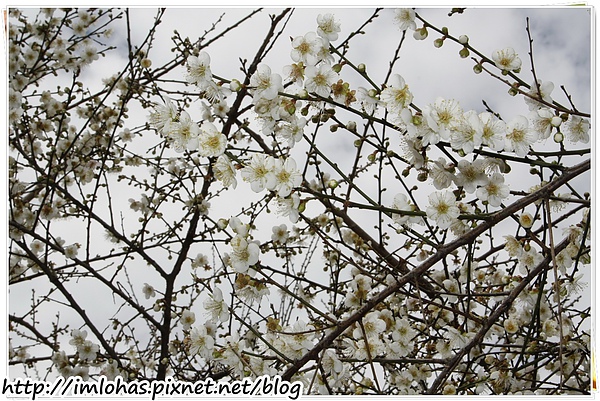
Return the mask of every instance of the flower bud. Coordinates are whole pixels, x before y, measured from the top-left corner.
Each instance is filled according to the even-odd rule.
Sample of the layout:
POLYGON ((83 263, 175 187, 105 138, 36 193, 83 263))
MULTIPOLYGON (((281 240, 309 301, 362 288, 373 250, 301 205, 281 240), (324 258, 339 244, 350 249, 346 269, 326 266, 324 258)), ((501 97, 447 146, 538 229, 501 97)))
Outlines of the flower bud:
POLYGON ((467 58, 470 54, 470 52, 468 48, 465 47, 459 51, 459 54, 461 58, 467 58))
POLYGON ((372 154, 369 154, 367 158, 368 158, 368 161, 372 163, 376 161, 376 154, 374 153, 370 153, 372 154))
POLYGON ((350 131, 355 131, 356 129, 356 122, 353 121, 349 121, 346 125, 346 129, 348 129, 350 131))
POLYGON ((377 91, 374 89, 370 89, 368 92, 369 97, 374 98, 377 96, 377 91))
POLYGON ((426 28, 424 26, 423 28, 417 29, 413 34, 414 39, 419 40, 423 40, 427 38, 428 34, 428 32, 426 28))
POLYGON ((361 73, 365 73, 366 69, 366 65, 364 63, 360 63, 357 67, 358 71, 361 73))
POLYGON ((308 94, 307 90, 303 89, 298 92, 298 96, 303 99, 304 99, 308 98, 309 94, 308 94))
POLYGON ((428 175, 427 171, 421 171, 417 176, 417 180, 421 182, 425 182, 427 180, 428 176, 428 175))
POLYGON ((362 140, 358 139, 354 141, 354 146, 358 148, 359 147, 361 146, 362 142, 362 140))
POLYGON ((441 28, 441 30, 444 35, 448 35, 448 27, 445 26, 441 28))
POLYGON ((512 96, 516 96, 518 93, 517 89, 513 87, 511 87, 508 92, 509 95, 512 96))
POLYGON ((478 63, 474 65, 473 70, 476 74, 480 74, 483 70, 483 68, 481 64, 478 63))
POLYGON ((152 61, 150 59, 146 58, 145 58, 141 60, 141 66, 144 68, 150 68, 152 64, 152 61))
POLYGON ((532 227, 533 225, 534 220, 533 216, 530 213, 526 212, 519 217, 519 222, 522 227, 528 229, 532 227))
POLYGON ((299 213, 303 213, 305 211, 306 207, 307 200, 306 202, 306 200, 302 200, 304 201, 301 201, 298 207, 298 209, 299 213))
POLYGON ((338 124, 334 124, 330 126, 330 132, 336 132, 338 130, 339 126, 338 124))
POLYGON ((334 189, 338 187, 338 185, 339 185, 337 180, 332 179, 327 182, 327 186, 331 189, 334 189))
POLYGON ((435 40, 434 41, 434 45, 436 48, 440 48, 444 44, 444 40, 440 38, 439 38, 435 40))
POLYGON ((332 70, 337 73, 341 73, 340 72, 342 68, 342 64, 338 64, 340 63, 336 64, 332 66, 332 70))
POLYGON ((551 120, 551 125, 554 127, 559 127, 562 122, 562 119, 558 116, 554 116, 551 120))
POLYGON ((232 92, 236 92, 240 91, 242 87, 241 83, 237 79, 233 79, 230 83, 230 88, 232 92))
POLYGON ((460 35, 459 38, 459 42, 464 45, 468 43, 469 39, 467 35, 460 35))
POLYGON ((564 138, 564 135, 559 131, 554 134, 554 140, 556 143, 560 143, 563 142, 564 138))
POLYGON ((224 230, 227 226, 229 222, 228 219, 222 218, 220 218, 217 223, 217 228, 218 226, 219 230, 224 230))

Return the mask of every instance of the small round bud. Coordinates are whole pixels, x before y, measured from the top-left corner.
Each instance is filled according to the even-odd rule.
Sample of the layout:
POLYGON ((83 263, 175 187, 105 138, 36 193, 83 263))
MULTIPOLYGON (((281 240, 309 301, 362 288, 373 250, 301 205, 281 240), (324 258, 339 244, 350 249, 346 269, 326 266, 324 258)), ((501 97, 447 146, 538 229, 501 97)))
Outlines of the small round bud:
POLYGON ((539 170, 535 168, 531 168, 529 172, 530 172, 531 175, 537 175, 539 174, 539 170))
POLYGON ((300 112, 302 116, 306 116, 308 115, 309 107, 307 104, 306 106, 302 108, 300 112))
POLYGON ((421 171, 417 176, 417 180, 421 182, 425 182, 426 181, 428 177, 428 173, 425 171, 421 171))
POLYGON ((461 58, 467 58, 470 54, 470 52, 468 48, 465 47, 459 51, 459 54, 461 58))
POLYGON ((355 131, 356 129, 356 122, 352 121, 349 121, 346 125, 346 129, 350 131, 355 131))
POLYGON ((372 163, 376 161, 376 154, 374 153, 370 153, 372 154, 369 154, 367 158, 368 158, 368 161, 372 163))
POLYGON ((558 116, 554 116, 551 120, 551 125, 554 127, 559 127, 562 122, 562 119, 558 116))
POLYGON ((361 146, 362 142, 360 139, 358 139, 354 141, 354 146, 358 148, 359 147, 361 146))
POLYGON ((533 216, 530 213, 526 212, 519 217, 519 222, 522 227, 528 229, 532 227, 533 225, 534 220, 533 216))
POLYGON ((303 99, 304 99, 308 98, 309 94, 308 94, 307 90, 303 89, 298 92, 298 96, 303 99))
POLYGON ((459 42, 464 45, 468 43, 469 39, 467 35, 460 35, 459 38, 459 42))
POLYGON ((339 184, 337 180, 332 179, 327 182, 327 186, 331 189, 333 189, 337 188, 339 184))
POLYGON ((563 142, 564 138, 564 136, 560 131, 554 134, 554 140, 556 143, 560 143, 563 142))
POLYGON ((424 26, 423 28, 417 29, 413 34, 414 39, 419 40, 423 40, 427 38, 428 34, 428 32, 426 28, 424 26))
POLYGON ((562 122, 566 122, 568 120, 569 116, 567 113, 562 113, 560 116, 560 118, 564 121, 562 122))
POLYGON ((412 117, 412 121, 413 125, 418 126, 419 126, 422 124, 423 120, 423 118, 421 114, 416 114, 412 117))
POLYGON ((219 229, 220 230, 224 230, 227 226, 229 222, 229 220, 224 218, 220 218, 217 222, 217 226, 219 229))
POLYGON ((439 38, 435 40, 434 41, 434 47, 439 48, 443 46, 444 42, 444 40, 440 38, 439 38))
POLYGON ((523 249, 526 253, 527 252, 531 250, 531 246, 528 242, 523 245, 523 249))
POLYGON ((340 72, 342 68, 342 64, 338 64, 340 63, 336 64, 332 66, 332 70, 337 73, 341 73, 340 72))
POLYGON ((242 89, 242 85, 239 80, 235 79, 233 79, 230 83, 229 85, 232 92, 237 92, 241 90, 242 89))
POLYGON ((508 92, 509 95, 512 96, 516 96, 518 93, 517 89, 513 87, 511 87, 508 92))
POLYGON ((358 71, 361 73, 365 73, 366 69, 366 65, 364 63, 360 63, 357 67, 358 71))
POLYGON ((152 64, 152 61, 150 59, 146 58, 145 58, 141 60, 141 66, 144 68, 150 68, 152 64))
POLYGON ((334 124, 330 126, 330 132, 336 132, 338 130, 339 126, 338 124, 334 124))
POLYGON ((445 26, 441 28, 441 30, 444 35, 448 35, 448 27, 445 26))
POLYGON ((302 200, 304 201, 301 201, 298 207, 298 209, 299 213, 303 213, 305 211, 306 207, 307 200, 306 202, 306 200, 302 200))
POLYGON ((377 91, 374 89, 370 89, 368 92, 369 97, 374 98, 377 96, 377 91))
POLYGON ((410 167, 405 168, 402 172, 402 176, 407 178, 410 173, 410 167))
POLYGON ((480 74, 483 70, 483 68, 481 64, 478 63, 474 65, 473 70, 476 74, 480 74))

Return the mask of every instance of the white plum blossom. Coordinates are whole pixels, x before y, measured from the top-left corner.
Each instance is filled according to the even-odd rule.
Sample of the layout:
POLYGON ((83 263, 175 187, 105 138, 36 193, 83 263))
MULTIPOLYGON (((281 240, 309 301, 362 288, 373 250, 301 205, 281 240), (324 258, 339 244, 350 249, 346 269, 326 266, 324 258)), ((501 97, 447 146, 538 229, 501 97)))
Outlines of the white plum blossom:
POLYGON ((466 154, 472 153, 474 149, 479 147, 482 143, 483 137, 483 124, 479 118, 479 116, 475 111, 471 110, 464 113, 462 117, 457 120, 454 125, 451 133, 450 142, 453 149, 461 150, 466 154))
POLYGON ((190 115, 185 111, 181 111, 178 122, 174 122, 165 127, 167 130, 167 136, 173 143, 177 152, 182 152, 186 149, 192 151, 198 149, 199 141, 198 137, 200 133, 200 129, 196 123, 192 120, 190 115))
POLYGON ((462 116, 463 112, 458 102, 453 99, 445 99, 438 97, 434 103, 426 106, 423 110, 423 115, 426 119, 428 125, 435 131, 445 140, 449 140, 451 135, 451 131, 453 127, 462 116))
POLYGON ((340 23, 334 20, 334 14, 327 13, 325 14, 319 14, 317 17, 317 21, 318 25, 317 32, 319 36, 325 39, 330 42, 338 39, 338 34, 341 30, 340 23))
POLYGON ((280 224, 282 225, 273 226, 272 229, 273 234, 271 236, 271 240, 276 243, 285 244, 289 238, 289 234, 288 229, 286 224, 280 224))
POLYGON ((198 355, 206 359, 211 359, 214 348, 215 341, 213 337, 209 335, 206 326, 202 326, 198 327, 194 327, 191 331, 190 335, 189 350, 190 355, 198 355))
POLYGON ((163 105, 159 104, 155 104, 154 108, 154 112, 151 113, 148 118, 151 125, 160 133, 167 135, 163 132, 164 128, 178 119, 178 111, 176 105, 168 98, 164 98, 165 104, 163 105))
MULTIPOLYGON (((402 193, 400 193, 395 196, 393 201, 392 208, 401 211, 407 211, 412 212, 416 211, 416 206, 411 203, 406 195, 402 193)), ((392 216, 393 221, 397 224, 401 225, 408 224, 416 222, 420 222, 421 218, 420 216, 412 216, 407 214, 395 213, 392 216)))
POLYGON ((426 210, 427 217, 435 221, 440 229, 446 229, 459 217, 460 213, 454 194, 450 191, 445 191, 443 192, 433 192, 428 197, 430 205, 426 210))
POLYGON ((208 299, 204 301, 203 305, 206 310, 211 314, 211 319, 214 321, 226 322, 229 318, 229 311, 227 305, 224 301, 222 291, 218 287, 214 287, 212 295, 208 299))
POLYGON ((88 361, 92 361, 96 359, 99 350, 99 346, 93 343, 89 340, 85 340, 83 343, 77 346, 77 351, 81 360, 88 361))
POLYGON ((187 73, 186 78, 188 82, 196 85, 201 88, 205 88, 208 82, 212 80, 212 74, 210 68, 210 56, 206 52, 202 51, 196 56, 189 56, 186 61, 187 73))
POLYGON ((483 112, 478 115, 482 124, 482 143, 488 146, 495 151, 500 151, 504 149, 505 143, 506 123, 491 113, 487 112, 483 112))
POLYGON ((390 78, 388 85, 380 94, 380 99, 385 105, 389 112, 399 114, 404 109, 408 107, 413 100, 413 96, 403 78, 397 74, 393 74, 390 78))
POLYGON ((241 174, 244 181, 249 182, 253 191, 258 193, 267 187, 267 183, 274 180, 274 172, 269 161, 271 157, 261 153, 257 153, 252 156, 249 164, 248 164, 241 170, 241 174))
POLYGON ((291 223, 296 223, 299 219, 299 214, 300 198, 297 193, 292 193, 289 197, 283 198, 281 197, 277 197, 278 210, 277 211, 280 215, 289 217, 291 223))
POLYGON ((519 115, 514 118, 507 124, 505 148, 506 150, 515 152, 518 156, 523 157, 529 153, 530 146, 537 140, 537 136, 535 132, 529 128, 529 123, 526 117, 519 115))
POLYGON ((538 79, 536 83, 531 84, 530 90, 526 93, 530 96, 524 96, 524 99, 528 106, 530 110, 534 110, 543 107, 548 107, 538 101, 540 99, 546 103, 552 104, 552 99, 551 94, 554 88, 554 83, 549 81, 543 82, 538 79))
POLYGON ((521 60, 513 48, 506 48, 501 50, 497 50, 492 53, 492 58, 497 68, 498 68, 504 71, 513 71, 518 72, 520 69, 522 64, 521 60))
POLYGON ((227 145, 227 137, 217 129, 215 125, 208 121, 204 121, 199 129, 198 140, 199 144, 198 145, 199 155, 206 157, 216 157, 220 156, 225 152, 227 145))
POLYGON ((293 39, 291 55, 292 60, 297 63, 301 62, 307 66, 313 66, 317 64, 318 60, 317 53, 321 45, 321 38, 318 38, 316 32, 308 32, 303 36, 299 36, 293 39))
POLYGON ((415 15, 415 11, 411 8, 399 8, 394 10, 394 14, 395 14, 394 18, 395 22, 398 26, 401 31, 405 31, 409 29, 414 30, 416 29, 415 15))
POLYGON ((459 172, 454 179, 457 186, 462 186, 466 193, 474 193, 478 186, 485 184, 487 181, 487 177, 485 173, 485 168, 484 163, 481 159, 477 159, 472 162, 462 158, 457 165, 459 172))
POLYGON ((537 135, 539 140, 546 139, 550 137, 553 128, 552 121, 555 116, 548 108, 541 108, 536 110, 532 110, 529 114, 529 119, 531 123, 531 128, 537 135))
POLYGON ((236 173, 237 171, 227 155, 221 154, 213 164, 213 171, 217 180, 221 181, 225 187, 231 187, 235 189, 237 185, 236 173))
POLYGON ((194 312, 193 312, 186 309, 182 311, 181 316, 179 321, 182 326, 183 330, 189 330, 190 328, 195 322, 196 321, 194 312))
POLYGON ((486 183, 476 190, 476 194, 478 198, 482 201, 487 201, 489 205, 495 207, 499 207, 504 199, 508 198, 510 193, 508 185, 504 184, 504 176, 499 173, 495 173, 490 177, 489 177, 486 183))
POLYGON ((429 166, 429 175, 433 182, 434 187, 439 190, 447 188, 452 184, 454 179, 454 175, 451 171, 451 166, 447 164, 446 160, 442 156, 437 160, 430 161, 429 166))
POLYGON ((274 173, 269 176, 269 180, 267 182, 267 188, 270 190, 276 191, 280 197, 287 197, 295 187, 299 187, 302 182, 302 174, 297 169, 295 160, 289 156, 285 161, 279 158, 270 158, 269 169, 274 173))
POLYGON ((148 299, 152 298, 156 296, 156 293, 153 287, 150 285, 146 283, 144 283, 144 285, 142 289, 142 291, 146 299, 148 299))
POLYGON ((239 273, 245 273, 248 271, 249 267, 254 265, 259 261, 260 250, 259 246, 254 242, 249 242, 239 236, 235 236, 231 241, 233 252, 230 256, 230 261, 234 270, 239 273))
POLYGON ((260 63, 257 67, 256 72, 251 76, 250 85, 253 89, 253 101, 255 104, 261 99, 271 100, 276 98, 279 92, 283 90, 282 79, 280 75, 275 73, 271 73, 270 67, 264 63, 260 63))
POLYGON ((321 64, 318 66, 307 66, 305 70, 304 88, 311 93, 315 93, 322 97, 328 97, 332 91, 331 87, 339 78, 338 74, 327 64, 321 64))
POLYGON ((297 117, 294 115, 292 119, 288 122, 284 122, 276 127, 275 131, 277 135, 287 141, 289 148, 293 147, 296 143, 301 141, 303 137, 304 129, 308 121, 303 117, 297 117))
POLYGON ((590 123, 588 119, 583 118, 579 116, 571 115, 567 121, 564 129, 567 138, 570 142, 575 143, 581 142, 582 143, 589 143, 590 139, 589 130, 590 132, 590 123))

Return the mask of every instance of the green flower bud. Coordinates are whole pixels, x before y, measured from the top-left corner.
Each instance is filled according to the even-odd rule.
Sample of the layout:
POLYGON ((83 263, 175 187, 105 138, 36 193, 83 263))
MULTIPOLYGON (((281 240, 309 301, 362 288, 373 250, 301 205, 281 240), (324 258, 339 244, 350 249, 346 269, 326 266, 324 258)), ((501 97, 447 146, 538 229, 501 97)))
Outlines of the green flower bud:
POLYGON ((327 182, 327 186, 331 189, 333 189, 337 188, 339 184, 337 180, 332 179, 327 182))
POLYGON ((360 63, 357 67, 358 71, 361 73, 365 73, 366 69, 366 65, 364 63, 360 63))
POLYGON ((336 73, 340 73, 340 72, 342 68, 342 64, 338 64, 340 63, 336 64, 332 66, 332 70, 336 72, 336 73))
POLYGON ((448 31, 449 32, 447 27, 445 26, 441 28, 441 30, 444 35, 448 35, 448 31))
POLYGON ((350 131, 355 131, 356 129, 356 122, 353 121, 349 121, 346 125, 346 129, 348 129, 350 131))
POLYGON ((338 130, 339 126, 338 124, 334 124, 330 126, 330 132, 336 132, 338 130))
POLYGON ((508 92, 509 95, 512 96, 516 96, 518 93, 517 89, 513 87, 511 87, 508 92))
POLYGON ((232 92, 237 92, 241 90, 242 88, 242 84, 237 79, 233 79, 230 83, 230 88, 232 92))
POLYGON ((428 176, 428 175, 427 171, 421 171, 417 176, 417 180, 421 182, 425 182, 427 180, 428 176))
POLYGON ((433 41, 435 42, 433 43, 436 48, 440 48, 444 44, 444 40, 440 38, 437 39, 433 41))
POLYGON ((483 70, 483 68, 481 64, 478 63, 474 65, 473 70, 476 74, 480 74, 483 70))
POLYGON ((459 54, 461 58, 467 58, 470 54, 470 52, 468 48, 465 47, 459 51, 459 54))
POLYGON ((469 39, 467 35, 461 35, 459 38, 459 42, 464 45, 468 43, 469 39))

